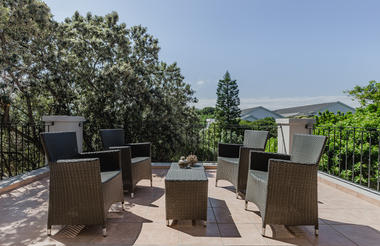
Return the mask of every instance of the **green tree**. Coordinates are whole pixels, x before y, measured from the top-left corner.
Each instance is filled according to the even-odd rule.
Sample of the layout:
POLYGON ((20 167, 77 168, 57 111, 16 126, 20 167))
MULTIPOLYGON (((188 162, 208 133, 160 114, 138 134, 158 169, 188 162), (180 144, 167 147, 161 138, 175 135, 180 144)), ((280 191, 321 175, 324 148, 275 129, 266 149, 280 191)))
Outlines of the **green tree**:
POLYGON ((198 116, 199 120, 201 124, 205 124, 206 123, 206 119, 214 119, 215 117, 215 108, 213 107, 206 107, 202 109, 196 109, 196 112, 198 116))
POLYGON ((363 107, 366 107, 373 112, 378 111, 380 112, 380 83, 375 81, 369 81, 369 84, 366 86, 355 86, 352 90, 344 91, 347 93, 360 103, 363 107))
POLYGON ((215 114, 217 121, 221 126, 223 128, 228 127, 226 126, 238 124, 241 111, 239 108, 240 103, 238 86, 236 80, 232 80, 228 70, 224 75, 222 80, 219 80, 217 90, 217 100, 216 105, 215 114))
MULTIPOLYGON (((124 23, 118 23, 118 15, 114 12, 105 16, 95 16, 90 13, 83 17, 77 12, 71 17, 60 23, 54 21, 48 7, 40 0, 5 0, 0 3, 0 52, 0 94, 2 119, 9 111, 9 122, 20 124, 39 124, 42 115, 52 114, 81 115, 87 119, 84 128, 85 148, 90 150, 100 148, 98 132, 100 128, 124 127, 128 141, 152 141, 154 160, 167 160, 178 152, 178 146, 185 146, 187 135, 192 135, 193 124, 197 123, 195 109, 190 105, 196 101, 193 90, 185 81, 176 63, 168 64, 159 59, 159 51, 158 40, 147 32, 147 28, 140 26, 127 27, 124 23)), ((39 145, 39 137, 35 134, 29 138, 39 145)))
POLYGON ((215 111, 215 108, 213 107, 204 107, 203 109, 199 110, 200 115, 201 114, 208 115, 214 115, 215 111))
POLYGON ((19 109, 21 120, 30 124, 35 124, 39 119, 38 113, 40 108, 37 105, 41 99, 35 95, 40 95, 36 89, 44 70, 44 64, 45 52, 50 40, 50 36, 53 25, 52 16, 48 7, 42 1, 32 0, 3 0, 0 4, 0 79, 1 106, 3 122, 9 123, 12 119, 8 114, 14 109, 19 109), (23 103, 16 105, 14 102, 21 99, 23 103))

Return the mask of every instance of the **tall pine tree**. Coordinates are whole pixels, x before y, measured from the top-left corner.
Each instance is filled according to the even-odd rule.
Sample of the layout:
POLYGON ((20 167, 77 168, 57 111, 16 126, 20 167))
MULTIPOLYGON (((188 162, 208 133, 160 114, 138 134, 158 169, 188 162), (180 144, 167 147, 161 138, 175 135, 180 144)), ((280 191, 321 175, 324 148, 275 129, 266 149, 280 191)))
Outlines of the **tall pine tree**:
POLYGON ((222 128, 226 128, 227 126, 232 125, 238 124, 241 111, 239 108, 240 103, 238 86, 235 80, 231 80, 231 76, 227 70, 222 80, 219 80, 218 84, 217 93, 217 97, 216 108, 215 113, 217 122, 219 123, 222 128))

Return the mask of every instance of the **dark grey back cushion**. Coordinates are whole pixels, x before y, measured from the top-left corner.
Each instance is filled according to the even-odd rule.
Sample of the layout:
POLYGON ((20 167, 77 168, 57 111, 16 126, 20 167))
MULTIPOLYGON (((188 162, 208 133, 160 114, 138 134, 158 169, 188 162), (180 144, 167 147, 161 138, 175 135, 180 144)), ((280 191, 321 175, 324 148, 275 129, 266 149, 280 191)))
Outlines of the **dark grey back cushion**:
POLYGON ((325 136, 312 135, 300 134, 294 134, 293 137, 291 156, 291 161, 309 164, 318 164, 324 149, 326 138, 325 136))
POLYGON ((71 159, 78 158, 79 156, 76 136, 76 132, 46 132, 41 134, 41 141, 49 162, 55 162, 61 159, 71 159))
POLYGON ((125 134, 123 129, 102 129, 100 130, 100 134, 102 141, 104 150, 105 149, 109 149, 109 147, 116 146, 122 146, 126 143, 124 142, 125 136, 125 134))

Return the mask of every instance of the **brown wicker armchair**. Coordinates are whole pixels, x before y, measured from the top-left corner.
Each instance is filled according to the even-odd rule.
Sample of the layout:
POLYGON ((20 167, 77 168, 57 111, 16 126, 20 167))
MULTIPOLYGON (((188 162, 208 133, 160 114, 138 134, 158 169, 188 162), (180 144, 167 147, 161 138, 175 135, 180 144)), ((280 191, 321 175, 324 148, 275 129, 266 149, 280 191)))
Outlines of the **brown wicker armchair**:
POLYGON ((102 225, 103 229, 103 236, 106 236, 106 217, 110 206, 116 202, 121 202, 124 209, 124 197, 122 187, 122 179, 120 169, 120 151, 116 150, 82 153, 78 153, 76 134, 75 132, 58 132, 56 133, 41 133, 41 139, 49 164, 50 172, 48 219, 47 225, 48 235, 51 235, 51 225, 102 225))
POLYGON ((260 211, 262 222, 262 234, 265 235, 265 228, 267 224, 296 225, 315 225, 315 234, 318 235, 318 211, 317 188, 317 177, 318 165, 325 146, 326 137, 322 136, 294 134, 291 155, 251 151, 250 156, 250 169, 247 182, 247 190, 245 198, 245 207, 247 210, 248 201, 255 203, 260 211))
POLYGON ((236 189, 236 196, 238 197, 239 192, 245 194, 247 178, 249 166, 249 154, 251 150, 255 150, 264 151, 266 144, 268 136, 268 131, 262 131, 246 130, 244 133, 244 144, 229 144, 219 143, 218 148, 218 152, 216 181, 215 185, 217 186, 218 180, 227 180, 233 184, 236 189))
POLYGON ((144 143, 125 143, 125 134, 123 129, 101 129, 100 133, 102 140, 104 150, 113 149, 117 149, 121 151, 121 167, 122 171, 123 183, 124 190, 128 190, 133 198, 136 185, 140 180, 145 179, 150 179, 150 184, 152 187, 152 179, 151 156, 151 143, 148 142, 144 143))

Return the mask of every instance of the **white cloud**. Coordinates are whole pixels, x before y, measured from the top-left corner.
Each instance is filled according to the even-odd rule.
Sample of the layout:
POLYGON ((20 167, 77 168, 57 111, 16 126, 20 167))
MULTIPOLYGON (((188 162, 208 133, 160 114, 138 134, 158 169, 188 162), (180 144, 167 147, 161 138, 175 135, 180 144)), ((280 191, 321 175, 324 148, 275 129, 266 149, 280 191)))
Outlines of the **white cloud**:
MULTIPOLYGON (((243 109, 260 106, 262 106, 272 110, 283 108, 301 106, 305 105, 323 103, 329 102, 340 101, 352 107, 356 107, 360 105, 353 101, 350 97, 342 95, 343 96, 325 96, 303 97, 290 97, 272 98, 268 97, 256 98, 240 98, 240 108, 243 109)), ((200 98, 198 102, 194 106, 198 108, 203 108, 209 106, 214 107, 216 102, 215 98, 204 99, 200 98)))
POLYGON ((205 84, 205 81, 204 80, 200 80, 196 82, 197 85, 201 85, 205 84))

